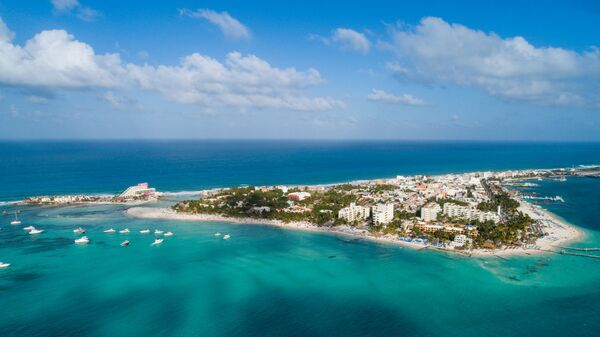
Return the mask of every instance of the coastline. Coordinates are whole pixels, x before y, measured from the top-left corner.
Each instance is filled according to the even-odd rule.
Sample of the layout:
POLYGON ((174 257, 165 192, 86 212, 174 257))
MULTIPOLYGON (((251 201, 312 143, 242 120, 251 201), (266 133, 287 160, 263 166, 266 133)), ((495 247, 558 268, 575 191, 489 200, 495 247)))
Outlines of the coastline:
POLYGON ((558 253, 552 249, 559 245, 579 240, 584 236, 583 231, 552 213, 538 206, 533 205, 520 199, 521 205, 519 210, 540 221, 547 235, 538 239, 534 245, 516 248, 463 250, 458 250, 435 247, 429 244, 404 241, 393 235, 374 236, 365 229, 359 229, 345 225, 333 227, 323 227, 307 222, 292 222, 286 223, 276 220, 249 218, 227 217, 221 215, 205 214, 193 214, 179 213, 168 208, 148 207, 132 207, 125 210, 126 215, 137 218, 150 219, 160 219, 197 222, 220 222, 241 225, 264 225, 277 227, 288 230, 295 230, 343 235, 374 242, 397 244, 415 249, 432 248, 441 251, 476 257, 499 257, 553 253, 558 253))

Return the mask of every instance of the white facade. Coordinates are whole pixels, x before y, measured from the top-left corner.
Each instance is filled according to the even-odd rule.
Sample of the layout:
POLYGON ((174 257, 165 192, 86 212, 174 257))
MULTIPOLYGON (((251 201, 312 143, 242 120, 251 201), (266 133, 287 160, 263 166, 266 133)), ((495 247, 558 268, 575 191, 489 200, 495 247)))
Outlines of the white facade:
POLYGON ((157 192, 155 188, 149 188, 148 183, 140 183, 140 184, 133 186, 128 187, 124 192, 119 195, 119 197, 126 198, 130 198, 146 196, 153 195, 157 192))
POLYGON ((462 206, 456 204, 450 203, 445 203, 443 209, 443 213, 451 217, 462 218, 473 220, 477 219, 482 222, 490 220, 497 222, 500 220, 498 214, 491 212, 484 212, 473 208, 462 206))
POLYGON ((459 247, 463 247, 465 244, 473 242, 472 241, 472 239, 463 234, 459 234, 458 236, 457 234, 451 244, 452 246, 459 247))
POLYGON ((338 213, 338 218, 344 219, 349 222, 353 222, 359 220, 363 220, 367 219, 370 215, 370 207, 357 206, 355 203, 351 203, 348 207, 342 208, 338 213))
POLYGON ((373 220, 374 224, 387 224, 391 222, 394 217, 394 207, 393 203, 389 203, 385 204, 378 204, 372 208, 373 220))
POLYGON ((434 203, 436 204, 429 205, 422 208, 421 209, 421 214, 420 218, 425 221, 427 222, 434 221, 437 219, 437 215, 442 211, 442 208, 438 205, 440 204, 434 203))

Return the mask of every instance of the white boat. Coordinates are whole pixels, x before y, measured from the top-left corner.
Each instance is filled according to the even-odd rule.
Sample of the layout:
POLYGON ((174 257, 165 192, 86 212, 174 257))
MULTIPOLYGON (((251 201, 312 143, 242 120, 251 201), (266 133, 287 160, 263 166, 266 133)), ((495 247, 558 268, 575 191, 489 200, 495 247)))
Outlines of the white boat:
POLYGON ((35 227, 33 226, 29 226, 22 228, 27 231, 30 231, 35 229, 35 227))
POLYGON ((6 268, 10 266, 11 265, 10 263, 6 263, 0 262, 0 268, 6 268))
POLYGON ((102 231, 105 233, 107 233, 111 234, 116 232, 115 229, 111 228, 107 230, 102 231))
POLYGON ((37 229, 33 229, 29 231, 29 234, 33 235, 42 233, 43 232, 45 231, 37 229))
POLYGON ((159 235, 163 234, 163 231, 161 230, 155 230, 154 233, 155 235, 159 235))
POLYGON ((73 230, 74 233, 78 234, 82 234, 86 232, 83 228, 79 227, 78 228, 73 230))
POLYGON ((223 239, 226 240, 230 238, 230 236, 231 235, 227 234, 223 236, 223 239))
POLYGON ((129 233, 130 231, 127 227, 126 229, 120 230, 119 233, 124 234, 129 233))
POLYGON ((130 242, 129 240, 127 240, 123 241, 120 245, 121 246, 127 246, 131 243, 130 242))
POLYGON ((165 235, 163 236, 169 237, 175 235, 171 232, 167 232, 163 234, 165 235))
POLYGON ((91 241, 86 237, 88 236, 83 236, 80 238, 73 241, 77 244, 87 244, 91 241))
POLYGON ((20 225, 21 223, 21 222, 18 218, 18 211, 15 211, 15 220, 11 221, 10 224, 13 225, 20 225))
POLYGON ((161 238, 157 238, 151 245, 154 246, 154 245, 158 245, 163 244, 161 243, 165 240, 161 238))
POLYGON ((221 234, 222 233, 218 232, 213 235, 215 236, 221 236, 221 234))
POLYGON ((143 229, 145 230, 140 230, 141 235, 142 234, 146 234, 150 233, 150 230, 148 229, 143 229))

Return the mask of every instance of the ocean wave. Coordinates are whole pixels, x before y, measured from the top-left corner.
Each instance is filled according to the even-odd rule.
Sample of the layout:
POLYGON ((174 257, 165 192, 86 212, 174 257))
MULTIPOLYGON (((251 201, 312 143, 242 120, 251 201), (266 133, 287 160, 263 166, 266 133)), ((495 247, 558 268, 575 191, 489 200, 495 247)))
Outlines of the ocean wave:
POLYGON ((0 201, 0 206, 12 205, 17 204, 23 202, 23 200, 17 200, 15 201, 0 201))

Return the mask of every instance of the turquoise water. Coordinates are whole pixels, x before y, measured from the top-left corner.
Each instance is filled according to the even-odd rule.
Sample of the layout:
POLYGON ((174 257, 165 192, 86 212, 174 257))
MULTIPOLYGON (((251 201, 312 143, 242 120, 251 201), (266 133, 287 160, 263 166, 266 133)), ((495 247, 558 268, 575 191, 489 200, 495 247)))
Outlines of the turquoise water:
MULTIPOLYGON (((290 231, 264 226, 132 219, 124 215, 122 206, 96 206, 92 207, 21 207, 23 226, 9 226, 10 217, 0 217, 0 261, 13 263, 11 267, 0 271, 0 336, 567 336, 598 336, 600 327, 600 260, 556 255, 516 257, 508 260, 472 258, 353 240, 339 236, 290 231), (150 247, 153 236, 138 233, 143 228, 171 230, 176 234, 160 246, 150 247), (71 231, 78 226, 84 227, 92 242, 87 246, 74 246, 75 234, 71 231), (27 235, 21 228, 31 224, 46 231, 37 237, 27 235), (101 231, 111 227, 132 229, 130 234, 106 234, 101 231), (233 236, 226 241, 212 235, 218 231, 233 236), (132 242, 128 248, 118 246, 126 238, 132 242)), ((565 182, 545 181, 534 190, 544 195, 563 195, 565 204, 546 206, 557 214, 585 229, 586 239, 573 245, 600 247, 600 179, 572 178, 565 182)))

